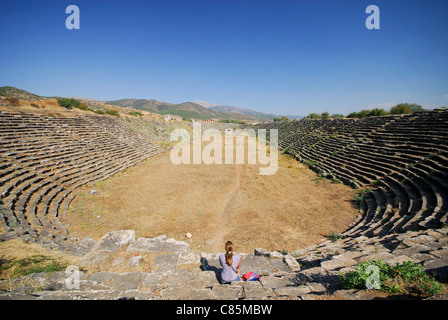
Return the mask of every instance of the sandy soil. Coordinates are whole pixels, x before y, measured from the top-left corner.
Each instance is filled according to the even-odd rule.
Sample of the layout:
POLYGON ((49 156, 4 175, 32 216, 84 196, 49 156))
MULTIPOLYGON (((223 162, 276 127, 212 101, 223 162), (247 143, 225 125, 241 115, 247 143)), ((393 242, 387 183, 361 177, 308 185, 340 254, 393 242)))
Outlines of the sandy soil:
POLYGON ((279 168, 275 175, 264 176, 259 174, 260 165, 237 164, 185 164, 175 165, 171 163, 169 152, 156 156, 107 180, 85 189, 75 198, 62 222, 67 225, 69 232, 79 238, 86 236, 99 240, 106 232, 123 229, 135 230, 137 237, 153 237, 163 234, 169 237, 189 242, 192 249, 210 252, 222 252, 226 240, 232 240, 238 252, 252 252, 256 247, 270 250, 293 250, 317 243, 332 231, 339 233, 345 230, 358 214, 351 201, 355 191, 349 187, 319 178, 316 174, 287 155, 279 155, 279 168), (92 189, 98 190, 98 194, 89 194, 92 189), (186 237, 187 232, 191 234, 191 238, 186 237))

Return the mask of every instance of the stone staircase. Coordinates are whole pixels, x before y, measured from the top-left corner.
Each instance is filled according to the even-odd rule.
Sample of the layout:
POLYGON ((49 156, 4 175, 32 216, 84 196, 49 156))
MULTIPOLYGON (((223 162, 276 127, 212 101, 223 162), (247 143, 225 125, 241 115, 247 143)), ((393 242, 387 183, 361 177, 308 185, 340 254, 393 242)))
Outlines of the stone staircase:
POLYGON ((370 238, 365 236, 328 241, 285 254, 278 252, 268 252, 262 249, 255 249, 253 254, 241 254, 242 262, 241 274, 251 271, 261 275, 260 280, 251 282, 240 281, 224 285, 219 282, 220 268, 218 254, 195 252, 190 249, 187 242, 169 239, 164 236, 135 239, 135 233, 131 230, 124 230, 108 233, 99 242, 88 239, 83 240, 83 252, 88 251, 81 259, 78 266, 70 266, 66 271, 56 272, 51 275, 40 273, 0 282, 0 288, 10 287, 7 291, 0 291, 0 299, 67 300, 105 300, 126 299, 149 300, 288 300, 343 299, 372 299, 372 292, 353 290, 342 290, 338 281, 338 275, 355 269, 358 262, 371 261, 380 259, 393 265, 411 260, 424 266, 425 271, 435 276, 438 280, 446 283, 448 279, 448 228, 388 235, 381 237, 370 238), (128 268, 126 272, 97 271, 92 267, 99 264, 103 266, 110 255, 114 256, 113 265, 124 265, 128 268), (144 259, 140 258, 146 254, 152 254, 154 258, 150 272, 131 271, 143 263, 149 263, 144 259), (117 257, 117 252, 133 254, 130 258, 117 257), (80 266, 84 271, 75 272, 80 266))

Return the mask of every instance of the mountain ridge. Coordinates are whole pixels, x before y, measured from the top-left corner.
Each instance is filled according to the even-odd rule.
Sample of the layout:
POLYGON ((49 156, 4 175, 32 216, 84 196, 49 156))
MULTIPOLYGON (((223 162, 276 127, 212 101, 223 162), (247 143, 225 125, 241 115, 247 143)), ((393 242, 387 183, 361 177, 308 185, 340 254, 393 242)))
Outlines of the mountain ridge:
MULTIPOLYGON (((192 102, 185 102, 176 104, 160 101, 153 99, 137 99, 131 98, 127 99, 107 100, 103 101, 90 98, 76 98, 84 101, 104 103, 120 107, 124 107, 161 114, 169 114, 178 115, 187 120, 193 119, 208 120, 212 119, 223 120, 232 120, 256 122, 259 121, 270 121, 278 117, 283 117, 280 115, 270 114, 249 109, 222 105, 201 100, 195 100, 192 102)), ((4 86, 0 88, 0 93, 6 96, 31 101, 37 101, 47 99, 56 99, 60 97, 56 96, 42 96, 28 92, 28 91, 10 86, 4 86)), ((304 118, 301 116, 286 116, 289 118, 304 118)))

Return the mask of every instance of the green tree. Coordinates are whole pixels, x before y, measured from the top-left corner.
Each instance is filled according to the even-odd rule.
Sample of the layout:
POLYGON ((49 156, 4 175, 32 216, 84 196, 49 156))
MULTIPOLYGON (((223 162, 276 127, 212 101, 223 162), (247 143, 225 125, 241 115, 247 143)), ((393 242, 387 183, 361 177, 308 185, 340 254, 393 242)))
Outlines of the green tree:
POLYGON ((329 115, 329 113, 328 112, 324 112, 321 114, 321 118, 324 119, 328 119, 329 115))
POLYGON ((414 103, 410 104, 408 103, 403 104, 405 105, 413 112, 421 112, 425 110, 421 105, 414 103))
POLYGON ((411 114, 412 112, 412 110, 405 104, 399 104, 391 108, 390 113, 393 114, 411 114))
POLYGON ((371 110, 368 116, 383 116, 387 114, 387 113, 384 109, 376 108, 372 110, 371 110))

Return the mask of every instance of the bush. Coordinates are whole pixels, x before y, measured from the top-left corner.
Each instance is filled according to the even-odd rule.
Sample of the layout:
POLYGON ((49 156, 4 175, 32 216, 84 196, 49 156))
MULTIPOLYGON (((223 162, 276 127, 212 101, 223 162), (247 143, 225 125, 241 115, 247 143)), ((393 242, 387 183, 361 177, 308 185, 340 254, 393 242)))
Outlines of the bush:
POLYGON ((79 107, 80 103, 81 102, 77 100, 72 98, 61 98, 57 99, 58 104, 63 107, 67 109, 70 109, 74 107, 79 107))
POLYGON ((393 114, 411 114, 412 112, 412 110, 406 105, 408 104, 399 104, 391 108, 390 113, 393 114))
POLYGON ((366 194, 370 192, 371 191, 368 187, 367 189, 360 189, 354 196, 353 201, 359 206, 365 198, 366 194))
POLYGON ((13 106, 18 106, 20 103, 19 99, 11 97, 7 98, 6 98, 8 105, 13 106))
POLYGON ((333 231, 331 231, 330 235, 327 237, 333 242, 334 242, 340 239, 343 239, 343 236, 340 234, 336 233, 333 231))
POLYGON ((344 274, 340 271, 338 279, 343 289, 368 289, 368 282, 377 289, 388 292, 392 294, 400 293, 421 295, 425 296, 434 294, 444 290, 443 286, 425 273, 422 265, 409 261, 392 266, 381 260, 367 261, 362 263, 358 263, 358 269, 344 274), (375 271, 378 282, 374 284, 372 281, 375 277, 375 271))
POLYGON ((140 116, 140 117, 144 115, 140 112, 134 111, 130 112, 127 114, 134 116, 140 116))
POLYGON ((114 116, 119 116, 119 115, 118 111, 112 109, 108 109, 104 112, 107 114, 114 116))
POLYGON ((76 107, 82 110, 87 110, 89 109, 87 104, 83 102, 82 102, 76 107))

